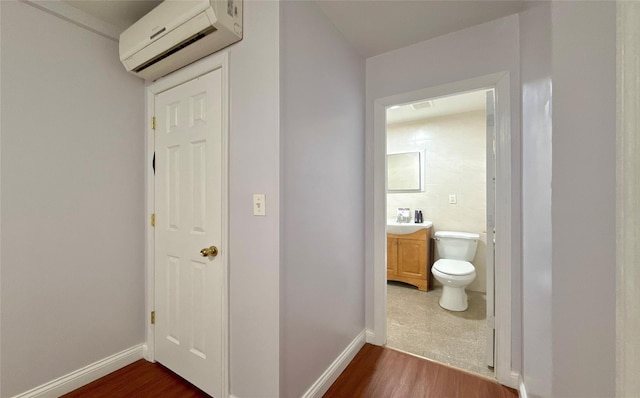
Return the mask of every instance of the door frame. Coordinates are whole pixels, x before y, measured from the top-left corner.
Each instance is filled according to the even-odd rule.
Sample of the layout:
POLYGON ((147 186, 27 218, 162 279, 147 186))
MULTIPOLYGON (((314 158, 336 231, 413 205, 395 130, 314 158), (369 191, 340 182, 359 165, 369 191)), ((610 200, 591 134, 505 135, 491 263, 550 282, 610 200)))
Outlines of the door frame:
POLYGON ((486 351, 486 364, 495 368, 496 337, 495 328, 495 232, 496 228, 495 224, 496 210, 496 184, 497 180, 496 169, 496 118, 496 96, 495 89, 486 92, 485 103, 485 122, 486 130, 485 134, 486 142, 486 171, 485 175, 486 193, 486 210, 485 208, 487 233, 486 256, 487 261, 486 264, 486 302, 487 324, 490 330, 487 334, 487 347, 492 347, 486 351))
POLYGON ((496 151, 498 158, 496 162, 496 217, 495 221, 497 233, 495 257, 495 349, 496 353, 494 370, 497 380, 504 385, 516 388, 518 383, 518 374, 512 370, 512 322, 511 318, 512 296, 511 282, 512 268, 519 266, 513 263, 514 243, 520 242, 521 230, 512 226, 520 220, 512 220, 513 200, 518 199, 513 197, 512 167, 520 164, 518 159, 512 159, 512 134, 518 134, 512 125, 510 82, 509 72, 502 72, 471 79, 390 96, 374 100, 373 169, 373 192, 369 192, 373 197, 373 223, 369 224, 366 235, 372 237, 366 249, 369 257, 373 259, 373 288, 369 303, 373 309, 372 330, 367 331, 367 342, 378 345, 385 345, 387 340, 386 297, 386 153, 386 107, 393 105, 488 88, 495 88, 496 136, 496 151))
POLYGON ((144 349, 144 359, 155 363, 155 328, 151 321, 151 313, 155 308, 155 260, 154 256, 155 242, 155 229, 151 224, 151 215, 155 213, 154 180, 154 174, 152 163, 155 150, 154 130, 151 122, 155 112, 155 96, 160 93, 218 69, 221 69, 222 89, 222 132, 221 154, 222 158, 222 181, 221 214, 222 228, 219 257, 223 267, 222 319, 224 324, 223 333, 222 365, 223 371, 223 390, 224 396, 229 396, 229 294, 228 290, 229 282, 229 198, 229 84, 228 51, 223 51, 198 61, 153 82, 148 83, 146 87, 145 144, 145 183, 146 187, 145 216, 145 267, 146 271, 145 324, 146 341, 144 349))

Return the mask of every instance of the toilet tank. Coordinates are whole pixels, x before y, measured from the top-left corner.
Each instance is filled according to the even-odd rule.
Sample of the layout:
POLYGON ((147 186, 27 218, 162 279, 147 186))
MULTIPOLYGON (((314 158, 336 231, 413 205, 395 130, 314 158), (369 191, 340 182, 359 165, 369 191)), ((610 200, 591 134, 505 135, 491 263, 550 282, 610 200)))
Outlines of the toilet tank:
POLYGON ((480 237, 478 234, 465 232, 443 231, 439 231, 435 233, 436 245, 440 259, 450 259, 468 261, 472 261, 474 258, 476 253, 478 241, 480 237))

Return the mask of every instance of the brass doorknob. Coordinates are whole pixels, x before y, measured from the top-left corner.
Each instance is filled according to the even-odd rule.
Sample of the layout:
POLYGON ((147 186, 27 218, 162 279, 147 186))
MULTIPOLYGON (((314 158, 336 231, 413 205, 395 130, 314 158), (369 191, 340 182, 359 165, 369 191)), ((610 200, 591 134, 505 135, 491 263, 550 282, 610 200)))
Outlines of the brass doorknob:
POLYGON ((200 252, 201 256, 204 257, 213 257, 217 256, 218 252, 218 250, 216 246, 210 246, 212 247, 202 249, 200 252))

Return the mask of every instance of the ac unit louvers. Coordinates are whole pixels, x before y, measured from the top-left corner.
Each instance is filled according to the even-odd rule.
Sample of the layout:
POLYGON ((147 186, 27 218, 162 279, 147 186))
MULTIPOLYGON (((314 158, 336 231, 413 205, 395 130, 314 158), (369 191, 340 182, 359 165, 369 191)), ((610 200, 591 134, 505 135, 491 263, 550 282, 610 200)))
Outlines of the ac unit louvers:
POLYGON ((127 70, 147 80, 155 80, 188 64, 241 40, 243 33, 242 19, 243 7, 243 0, 166 0, 160 4, 121 34, 119 44, 120 59, 127 70))

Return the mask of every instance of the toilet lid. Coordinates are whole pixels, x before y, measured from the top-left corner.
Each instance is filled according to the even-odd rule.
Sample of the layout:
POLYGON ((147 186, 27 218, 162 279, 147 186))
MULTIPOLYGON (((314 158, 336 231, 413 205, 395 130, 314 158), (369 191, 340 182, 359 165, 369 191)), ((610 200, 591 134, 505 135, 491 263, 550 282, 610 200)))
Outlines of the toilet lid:
POLYGON ((474 266, 470 263, 466 261, 459 260, 445 259, 440 259, 434 264, 434 268, 443 273, 451 275, 455 275, 459 276, 466 275, 473 273, 475 270, 474 266))

